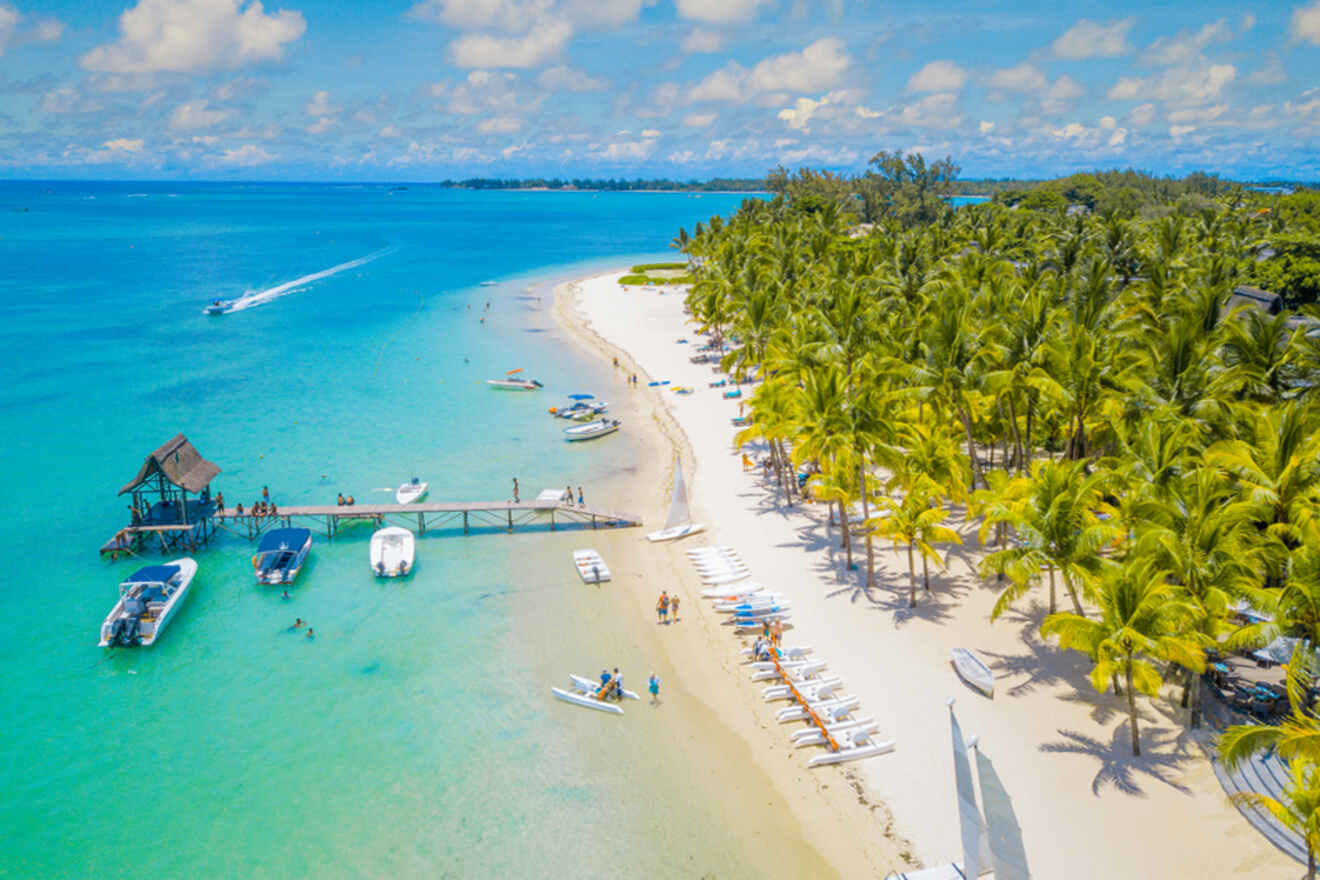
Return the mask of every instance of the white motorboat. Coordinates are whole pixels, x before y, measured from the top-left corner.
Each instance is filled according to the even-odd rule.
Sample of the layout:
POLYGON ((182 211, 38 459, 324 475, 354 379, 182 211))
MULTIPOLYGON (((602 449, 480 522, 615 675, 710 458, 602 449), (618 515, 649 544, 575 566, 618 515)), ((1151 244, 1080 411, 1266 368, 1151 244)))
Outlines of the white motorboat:
POLYGON ((952 663, 960 676, 965 682, 989 696, 993 698, 994 690, 994 677, 992 672, 989 668, 978 656, 968 649, 960 648, 954 648, 951 652, 952 663))
POLYGON ((575 565, 584 583, 594 583, 598 584, 610 580, 612 576, 610 570, 598 552, 593 549, 581 549, 573 551, 575 565))
POLYGON ((687 493, 680 460, 676 458, 674 484, 670 508, 663 528, 646 536, 650 542, 659 542, 675 540, 704 531, 704 525, 691 522, 687 493))
POLYGON ((501 379, 486 379, 487 384, 496 390, 523 391, 536 391, 543 387, 540 381, 518 377, 517 374, 522 372, 521 368, 507 372, 505 377, 501 379))
POLYGON ((370 559, 372 572, 381 577, 398 577, 410 574, 413 570, 414 562, 415 539, 413 533, 406 528, 391 526, 376 531, 372 536, 370 542, 370 559))
POLYGON ((400 486, 396 492, 396 501, 400 504, 409 504, 419 501, 426 496, 429 490, 429 483, 421 481, 418 477, 413 477, 412 480, 400 486))
POLYGON ((604 712, 622 715, 624 713, 621 707, 598 699, 593 696, 566 690, 553 686, 552 691, 554 696, 562 701, 604 712))
POLYGON ((105 619, 100 630, 99 645, 104 648, 113 644, 150 646, 156 641, 186 596, 197 569, 197 562, 190 558, 184 557, 163 565, 148 566, 137 570, 120 584, 120 598, 105 619))
MULTIPOLYGON (((599 692, 601 686, 594 680, 587 677, 570 674, 570 681, 573 690, 580 693, 588 693, 594 696, 599 692)), ((640 696, 636 692, 626 689, 621 689, 621 693, 624 699, 640 700, 640 696)))
MULTIPOLYGON (((820 716, 827 717, 838 720, 860 705, 860 697, 852 696, 808 701, 810 708, 820 716)), ((798 720, 806 720, 809 716, 805 706, 795 705, 779 710, 776 714, 776 720, 781 723, 798 720)))
POLYGON ((232 310, 236 300, 225 300, 216 298, 204 308, 203 313, 209 315, 217 315, 224 314, 232 310))
POLYGON ((548 412, 558 418, 581 421, 590 419, 605 413, 608 408, 608 403, 603 401, 584 400, 574 400, 567 404, 549 408, 548 412))
POLYGON ((616 432, 620 426, 620 421, 602 419, 564 429, 565 439, 569 442, 579 442, 604 436, 616 432))

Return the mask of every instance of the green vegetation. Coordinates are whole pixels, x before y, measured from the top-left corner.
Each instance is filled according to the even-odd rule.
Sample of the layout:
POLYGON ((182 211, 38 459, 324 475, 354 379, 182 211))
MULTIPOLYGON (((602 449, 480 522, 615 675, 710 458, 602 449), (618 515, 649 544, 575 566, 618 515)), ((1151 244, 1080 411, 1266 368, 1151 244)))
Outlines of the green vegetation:
POLYGON ((550 178, 507 179, 495 178, 470 178, 462 180, 445 180, 440 184, 445 187, 484 190, 531 189, 606 191, 673 191, 696 192, 764 192, 766 182, 761 179, 716 178, 704 181, 679 181, 667 179, 636 180, 614 179, 572 179, 550 178))
POLYGON ((689 268, 687 262, 667 262, 663 263, 640 264, 632 267, 631 272, 639 274, 643 274, 649 271, 658 270, 685 270, 689 268))
MULTIPOLYGON (((987 549, 981 572, 1000 581, 996 612, 1038 613, 1041 632, 1090 659, 1095 689, 1114 689, 1126 701, 1134 753, 1139 751, 1138 702, 1180 684, 1188 724, 1198 724, 1200 675, 1207 653, 1261 644, 1281 633, 1320 641, 1320 341, 1285 315, 1225 307, 1236 284, 1283 279, 1289 304, 1315 303, 1320 242, 1320 204, 1309 190, 1283 196, 1251 192, 1206 174, 1174 181, 1130 172, 1081 175, 1011 189, 995 201, 953 210, 942 197, 958 188, 954 163, 880 153, 864 177, 778 169, 768 176, 774 199, 748 199, 730 219, 716 217, 673 239, 696 274, 686 304, 706 332, 738 342, 723 363, 735 376, 757 380, 737 442, 763 441, 786 503, 809 496, 830 506, 849 565, 864 545, 867 589, 875 587, 872 538, 881 535, 907 554, 909 603, 939 586, 926 564, 940 562, 957 538, 944 523, 965 503, 987 549), (1247 626, 1229 610, 1243 599, 1275 621, 1247 626), (812 475, 801 490, 793 474, 807 464, 812 475)), ((1320 844, 1320 770, 1301 773, 1286 809, 1301 810, 1308 843, 1320 844)), ((1280 736, 1305 728, 1312 768, 1320 768, 1320 713, 1306 707, 1280 736)))

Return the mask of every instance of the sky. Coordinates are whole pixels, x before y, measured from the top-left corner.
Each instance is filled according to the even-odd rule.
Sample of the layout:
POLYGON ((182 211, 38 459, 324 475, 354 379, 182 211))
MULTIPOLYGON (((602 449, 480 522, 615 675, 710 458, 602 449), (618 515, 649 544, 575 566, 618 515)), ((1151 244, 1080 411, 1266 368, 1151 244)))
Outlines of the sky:
POLYGON ((956 159, 966 177, 1039 177, 1095 168, 1134 167, 1169 175, 1200 169, 1239 179, 1320 179, 1320 2, 1183 0, 1148 2, 848 2, 844 0, 426 0, 351 4, 321 0, 109 0, 0 0, 0 178, 347 180, 421 181, 468 177, 758 177, 779 164, 859 172, 878 150, 903 150, 956 159))

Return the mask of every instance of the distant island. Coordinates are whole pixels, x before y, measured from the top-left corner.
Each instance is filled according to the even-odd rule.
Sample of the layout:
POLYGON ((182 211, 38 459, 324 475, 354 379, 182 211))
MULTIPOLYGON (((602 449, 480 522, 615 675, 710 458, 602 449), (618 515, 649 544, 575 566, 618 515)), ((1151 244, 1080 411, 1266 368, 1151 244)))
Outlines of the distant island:
POLYGON ((496 178, 469 178, 462 180, 443 180, 441 185, 446 187, 479 190, 651 191, 694 192, 766 192, 766 182, 765 178, 715 178, 703 181, 694 180, 684 181, 665 179, 634 180, 614 179, 581 179, 545 178, 512 179, 496 178))

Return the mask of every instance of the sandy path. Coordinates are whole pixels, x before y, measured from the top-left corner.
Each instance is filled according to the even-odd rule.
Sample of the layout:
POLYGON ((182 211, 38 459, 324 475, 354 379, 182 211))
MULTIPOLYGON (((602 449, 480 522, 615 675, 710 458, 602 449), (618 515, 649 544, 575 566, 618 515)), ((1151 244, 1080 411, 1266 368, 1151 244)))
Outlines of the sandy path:
MULTIPOLYGON (((997 592, 970 572, 978 556, 974 527, 960 526, 967 546, 951 550, 947 572, 932 573, 932 590, 908 610, 906 557, 877 544, 877 587, 867 594, 861 572, 845 573, 837 536, 818 505, 785 508, 758 473, 744 472, 731 442, 738 405, 710 387, 712 367, 688 363, 692 348, 675 340, 696 335, 684 320, 681 292, 619 287, 616 272, 569 284, 559 292, 561 315, 582 321, 648 378, 697 388, 689 397, 650 388, 640 393, 656 407, 652 417, 683 445, 694 514, 710 531, 691 546, 712 541, 737 545, 758 579, 789 595, 794 604, 792 643, 811 644, 862 701, 862 711, 880 718, 884 735, 898 742, 896 753, 839 767, 806 772, 802 753, 791 753, 754 685, 727 659, 738 643, 704 614, 681 647, 701 684, 719 718, 765 752, 763 764, 774 771, 779 794, 826 856, 846 876, 902 868, 908 853, 927 865, 954 858, 958 847, 945 697, 954 696, 963 729, 979 740, 1012 799, 1029 865, 1035 877, 1287 877, 1301 869, 1257 834, 1228 803, 1207 760, 1163 702, 1143 701, 1143 758, 1130 756, 1123 702, 1090 689, 1085 658, 1044 646, 1035 633, 1045 609, 1029 601, 991 626, 988 617, 997 592), (949 650, 957 645, 976 649, 997 672, 997 694, 993 702, 966 689, 949 666, 949 650)), ((649 609, 653 593, 671 577, 696 590, 679 547, 644 549, 665 566, 637 600, 649 609)), ((696 616, 698 602, 688 599, 684 610, 696 616)))

